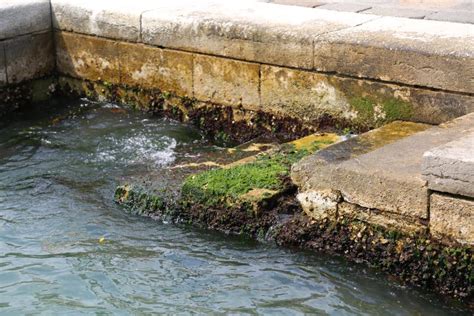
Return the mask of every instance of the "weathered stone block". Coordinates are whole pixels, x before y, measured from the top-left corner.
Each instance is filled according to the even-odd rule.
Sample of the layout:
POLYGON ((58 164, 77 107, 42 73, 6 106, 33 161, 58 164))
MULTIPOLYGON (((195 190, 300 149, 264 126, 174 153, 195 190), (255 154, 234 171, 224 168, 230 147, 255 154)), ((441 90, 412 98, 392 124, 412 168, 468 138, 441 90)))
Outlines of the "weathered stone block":
POLYGON ((64 32, 56 32, 55 35, 57 69, 59 73, 77 78, 85 79, 94 81, 101 80, 116 84, 120 83, 120 76, 118 56, 118 44, 117 42, 101 38, 87 36, 64 32))
POLYGON ((323 10, 317 11, 295 6, 284 6, 246 1, 221 2, 195 1, 191 4, 169 2, 154 10, 142 14, 142 36, 145 43, 159 46, 234 58, 243 60, 310 69, 312 67, 313 43, 314 37, 329 32, 356 25, 372 19, 372 16, 328 11, 323 10))
POLYGON ((85 34, 130 41, 139 41, 140 37, 140 17, 142 12, 149 10, 157 5, 155 1, 142 1, 138 2, 132 1, 114 1, 112 7, 108 1, 82 0, 52 0, 51 5, 53 12, 53 24, 56 29, 75 32, 85 34))
POLYGON ((26 35, 11 39, 4 42, 6 63, 7 80, 9 84, 19 83, 26 80, 34 79, 51 74, 54 68, 54 50, 52 38, 52 33, 48 31, 44 33, 26 35))
POLYGON ((474 245, 474 201, 440 194, 431 194, 430 213, 430 231, 434 237, 442 239, 447 238, 465 244, 474 245))
POLYGON ((327 33, 316 38, 315 49, 314 68, 319 71, 332 72, 364 78, 369 78, 419 86, 423 86, 455 91, 470 92, 474 91, 474 25, 459 24, 434 21, 414 20, 392 17, 384 17, 363 24, 357 27, 347 28, 340 31, 327 33))
POLYGON ((118 44, 120 68, 120 83, 128 85, 151 89, 158 89, 165 91, 173 92, 180 96, 193 96, 193 58, 192 54, 153 47, 140 44, 122 43, 118 44))
POLYGON ((431 124, 439 124, 456 118, 465 115, 474 111, 474 97, 466 95, 459 94, 412 87, 358 79, 344 78, 336 76, 326 76, 331 84, 344 94, 357 116, 353 118, 354 122, 360 125, 368 127, 375 126, 380 126, 394 120, 409 120, 431 124))
POLYGON ((215 57, 200 55, 195 55, 194 64, 194 96, 199 100, 237 107, 242 106, 248 109, 258 109, 259 105, 259 70, 260 66, 257 64, 238 61, 215 57))
POLYGON ((4 39, 26 34, 43 31, 51 29, 51 17, 50 4, 48 0, 3 0, 0 4, 0 39, 4 39))
POLYGON ((474 111, 474 97, 443 92, 399 86, 391 84, 331 76, 307 71, 262 65, 261 78, 261 103, 264 110, 278 112, 311 122, 320 120, 333 125, 337 122, 346 123, 364 128, 379 126, 395 120, 410 120, 434 124, 438 124, 474 111))
POLYGON ((333 190, 324 190, 320 191, 310 190, 309 191, 301 192, 297 194, 297 198, 301 205, 305 214, 313 219, 318 220, 330 217, 334 220, 336 219, 338 204, 342 199, 340 192, 333 190))
POLYGON ((326 76, 306 71, 270 66, 262 65, 261 78, 261 99, 262 109, 269 112, 275 112, 296 117, 305 121, 316 121, 325 116, 329 116, 344 120, 349 120, 357 115, 352 109, 345 95, 340 91, 328 80, 326 76))
POLYGON ((365 208, 360 206, 345 202, 343 202, 338 204, 338 217, 351 218, 377 226, 383 227, 389 230, 393 230, 405 233, 415 233, 424 231, 428 228, 415 219, 406 217, 401 215, 387 212, 382 212, 378 210, 365 208))
POLYGON ((472 197, 474 197, 474 125, 471 131, 473 132, 461 134, 459 139, 448 143, 439 147, 430 150, 424 154, 423 158, 422 173, 427 181, 429 188, 433 190, 472 197))

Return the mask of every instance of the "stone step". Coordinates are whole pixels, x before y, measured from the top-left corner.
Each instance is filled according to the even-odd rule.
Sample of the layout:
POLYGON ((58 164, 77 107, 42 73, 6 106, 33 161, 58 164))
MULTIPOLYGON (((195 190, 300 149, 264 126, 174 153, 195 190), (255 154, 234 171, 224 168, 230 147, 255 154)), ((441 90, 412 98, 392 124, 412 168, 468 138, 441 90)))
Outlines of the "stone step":
POLYGON ((432 190, 470 197, 474 197, 474 132, 470 132, 465 135, 460 135, 461 138, 435 148, 425 153, 423 157, 423 165, 422 173, 424 177, 428 182, 428 187, 432 190))
POLYGON ((371 209, 376 209, 414 218, 428 219, 429 193, 429 187, 426 180, 422 174, 422 168, 424 153, 435 148, 456 140, 462 135, 474 131, 474 112, 441 125, 432 127, 423 131, 423 126, 409 128, 401 123, 400 127, 388 125, 357 137, 348 141, 359 144, 361 148, 354 149, 348 143, 331 146, 302 161, 293 167, 292 177, 302 192, 335 190, 340 192, 344 201, 371 209), (400 130, 399 140, 387 138, 387 144, 383 144, 385 137, 385 131, 389 131, 391 135, 396 135, 400 130), (344 146, 350 147, 350 152, 339 153, 344 146), (363 142, 378 134, 377 139, 367 143, 363 142))

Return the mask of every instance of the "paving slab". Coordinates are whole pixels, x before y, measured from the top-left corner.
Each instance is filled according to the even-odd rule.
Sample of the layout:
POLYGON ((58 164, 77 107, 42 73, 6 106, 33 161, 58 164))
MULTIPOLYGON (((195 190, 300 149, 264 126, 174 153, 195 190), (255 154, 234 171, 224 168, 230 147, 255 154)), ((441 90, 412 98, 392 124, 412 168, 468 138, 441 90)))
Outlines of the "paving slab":
POLYGON ((436 13, 436 11, 428 9, 418 8, 411 8, 392 6, 373 6, 369 9, 362 12, 376 15, 385 16, 401 17, 405 18, 422 19, 429 16, 434 13, 436 13))
MULTIPOLYGON (((365 207, 377 209, 415 218, 428 218, 428 205, 429 193, 427 184, 421 172, 424 153, 433 148, 445 144, 458 138, 460 134, 472 130, 474 123, 474 113, 472 113, 444 124, 430 128, 412 135, 357 156, 339 154, 341 145, 330 146, 295 165, 292 172, 292 178, 302 191, 313 190, 319 191, 328 190, 336 190, 340 191, 345 201, 365 207)), ((363 144, 361 148, 367 148, 363 144)))
POLYGON ((474 126, 472 127, 473 132, 458 135, 458 139, 426 152, 423 157, 422 173, 424 177, 428 182, 428 187, 432 190, 444 192, 471 197, 474 197, 474 126))
POLYGON ((430 20, 435 20, 462 23, 474 24, 474 3, 470 0, 429 1, 411 1, 389 0, 319 0, 259 0, 265 2, 288 5, 310 7, 317 7, 331 10, 357 12, 369 13, 384 16, 402 17, 418 19, 424 18, 430 20), (368 6, 371 9, 365 10, 368 6))
POLYGON ((249 1, 243 1, 226 3, 198 2, 191 5, 185 5, 180 1, 174 1, 142 15, 142 35, 144 43, 170 48, 234 58, 249 61, 259 62, 300 68, 311 69, 313 64, 313 41, 315 36, 364 23, 374 18, 370 15, 361 15, 352 13, 321 10, 317 11, 303 7, 285 6, 249 1))
POLYGON ((371 5, 354 3, 333 3, 329 4, 325 4, 317 7, 320 9, 333 10, 337 11, 352 12, 358 13, 369 9, 372 7, 371 5))
POLYGON ((285 5, 300 6, 313 8, 314 7, 320 6, 325 4, 325 2, 316 0, 275 0, 273 1, 261 1, 264 2, 270 2, 276 4, 285 5))
POLYGON ((474 24, 474 10, 472 9, 468 11, 464 10, 449 10, 436 12, 426 16, 425 19, 443 21, 447 21, 459 23, 467 23, 474 24))
POLYGON ((51 28, 51 15, 50 4, 48 0, 4 0, 0 2, 0 40, 26 34, 47 30, 51 28))
POLYGON ((411 85, 422 86, 455 91, 470 92, 474 91, 474 25, 410 19, 391 17, 382 17, 358 26, 344 29, 340 31, 327 33, 316 38, 314 67, 316 70, 394 82, 411 85))
POLYGON ((441 239, 447 237, 454 240, 459 243, 474 245, 474 200, 466 199, 436 193, 431 195, 430 210, 430 233, 435 237, 441 239))

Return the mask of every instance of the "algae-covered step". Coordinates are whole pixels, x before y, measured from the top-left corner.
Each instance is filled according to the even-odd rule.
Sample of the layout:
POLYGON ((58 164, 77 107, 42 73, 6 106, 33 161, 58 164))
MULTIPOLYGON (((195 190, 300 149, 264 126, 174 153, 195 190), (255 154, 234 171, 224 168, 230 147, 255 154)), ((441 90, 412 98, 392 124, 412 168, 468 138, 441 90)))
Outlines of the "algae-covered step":
POLYGON ((294 187, 288 177, 292 164, 298 161, 303 157, 342 139, 337 134, 315 134, 281 145, 255 143, 251 142, 245 145, 229 150, 229 160, 236 160, 226 164, 207 161, 200 163, 183 163, 172 166, 169 170, 161 170, 158 183, 153 181, 153 176, 147 175, 149 185, 143 186, 143 181, 137 181, 117 187, 115 198, 119 203, 126 205, 128 209, 135 213, 163 216, 173 213, 182 217, 186 212, 186 208, 182 205, 193 205, 204 210, 210 207, 225 209, 235 208, 244 209, 251 213, 258 213, 278 197, 294 187), (168 177, 173 185, 166 184, 168 177), (205 171, 197 172, 201 169, 210 169, 205 171), (241 158, 243 154, 248 157, 241 158), (181 172, 176 174, 177 169, 181 172))

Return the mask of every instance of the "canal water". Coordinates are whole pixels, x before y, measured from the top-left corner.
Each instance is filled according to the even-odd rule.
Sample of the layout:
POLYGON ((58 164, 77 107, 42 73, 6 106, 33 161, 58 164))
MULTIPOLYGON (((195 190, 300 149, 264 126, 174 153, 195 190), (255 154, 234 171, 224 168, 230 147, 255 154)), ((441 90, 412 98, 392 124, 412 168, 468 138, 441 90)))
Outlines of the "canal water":
POLYGON ((211 145, 195 128, 105 103, 93 103, 83 100, 68 101, 57 100, 48 104, 40 104, 35 109, 3 119, 0 124, 0 315, 41 314, 45 315, 94 314, 138 315, 155 313, 178 314, 265 314, 288 315, 308 314, 355 315, 459 315, 467 312, 458 305, 422 291, 404 287, 369 269, 332 257, 278 248, 272 245, 190 228, 178 227, 127 214, 112 201, 114 187, 125 177, 167 167, 184 157, 196 157, 225 150, 211 145))

